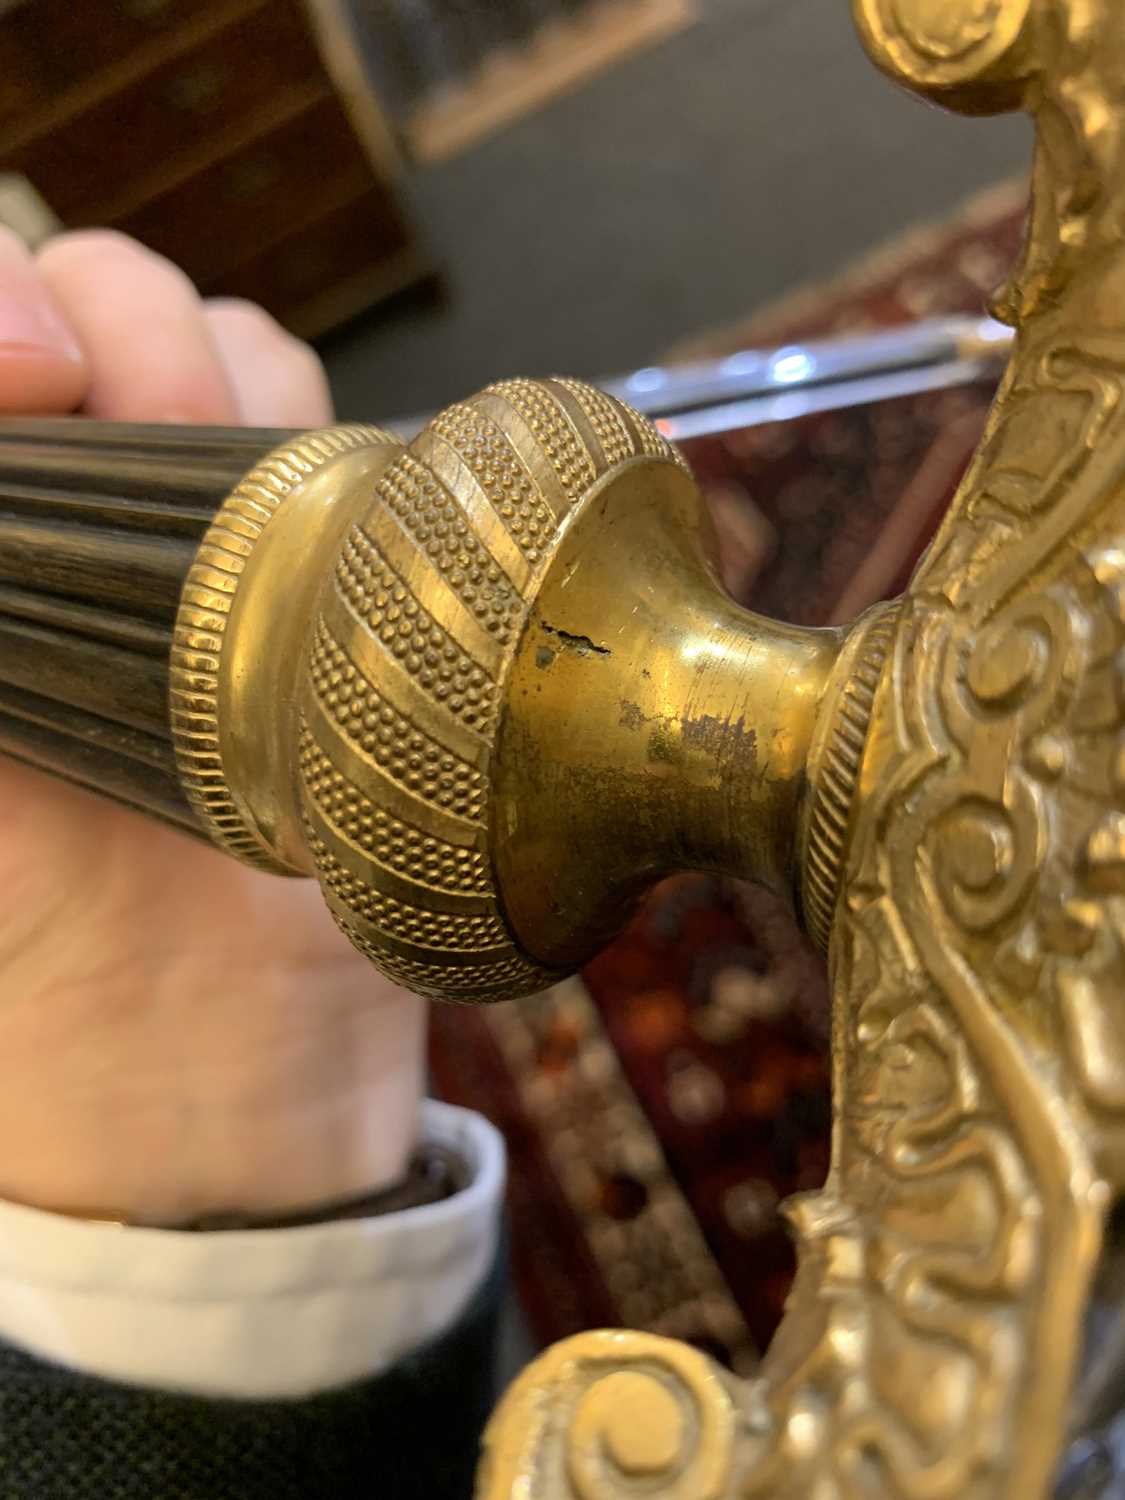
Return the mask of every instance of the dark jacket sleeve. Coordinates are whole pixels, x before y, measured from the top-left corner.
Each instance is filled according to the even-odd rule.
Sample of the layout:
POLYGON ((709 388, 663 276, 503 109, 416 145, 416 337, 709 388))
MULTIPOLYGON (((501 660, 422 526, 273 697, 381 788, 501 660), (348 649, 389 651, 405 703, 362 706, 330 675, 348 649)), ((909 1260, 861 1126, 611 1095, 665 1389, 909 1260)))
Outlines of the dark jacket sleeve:
POLYGON ((208 1399, 118 1385, 75 1374, 0 1343, 0 1497, 4 1500, 361 1500, 470 1500, 480 1433, 494 1397, 495 1351, 501 1277, 498 1267, 453 1330, 379 1377, 301 1400, 243 1401, 208 1399))

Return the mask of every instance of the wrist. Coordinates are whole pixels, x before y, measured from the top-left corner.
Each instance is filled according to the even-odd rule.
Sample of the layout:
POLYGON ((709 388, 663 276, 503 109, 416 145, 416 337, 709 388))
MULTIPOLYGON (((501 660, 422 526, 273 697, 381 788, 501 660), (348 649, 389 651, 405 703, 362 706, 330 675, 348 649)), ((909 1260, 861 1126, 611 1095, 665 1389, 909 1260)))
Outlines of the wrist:
MULTIPOLYGON (((69 1036, 45 1034, 43 1011, 23 1038, 19 1007, 9 1007, 0 1022, 0 1045, 6 1042, 6 1087, 0 1093, 0 1197, 51 1211, 161 1226, 225 1213, 266 1217, 378 1190, 401 1180, 416 1142, 424 1080, 424 1004, 416 997, 374 980, 367 966, 347 958, 330 972, 257 974, 240 985, 235 974, 184 1010, 184 1028, 170 1038, 166 1015, 184 1003, 179 986, 119 992, 111 1004, 86 992, 80 998, 95 1016, 69 1036)), ((74 1015, 73 998, 40 999, 60 1017, 74 1015)))

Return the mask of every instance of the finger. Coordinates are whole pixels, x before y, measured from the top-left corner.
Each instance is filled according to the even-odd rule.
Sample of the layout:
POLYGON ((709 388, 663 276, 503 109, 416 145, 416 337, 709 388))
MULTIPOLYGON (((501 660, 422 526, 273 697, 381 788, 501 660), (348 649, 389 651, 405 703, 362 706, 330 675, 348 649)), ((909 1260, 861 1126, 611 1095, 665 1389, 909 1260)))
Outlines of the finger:
POLYGON ((0 412, 7 414, 64 414, 77 408, 87 389, 87 368, 81 347, 37 269, 33 257, 20 238, 10 230, 0 226, 0 412))
POLYGON ((333 421, 332 400, 322 363, 310 347, 289 335, 269 314, 253 303, 238 299, 215 299, 204 303, 204 317, 239 407, 242 421, 249 425, 295 427, 323 426, 333 421))
POLYGON ((67 233, 48 243, 38 256, 41 274, 84 348, 91 375, 84 408, 90 415, 106 419, 174 423, 231 423, 238 420, 237 405, 205 323, 200 300, 188 278, 170 262, 116 232, 98 230, 67 233))

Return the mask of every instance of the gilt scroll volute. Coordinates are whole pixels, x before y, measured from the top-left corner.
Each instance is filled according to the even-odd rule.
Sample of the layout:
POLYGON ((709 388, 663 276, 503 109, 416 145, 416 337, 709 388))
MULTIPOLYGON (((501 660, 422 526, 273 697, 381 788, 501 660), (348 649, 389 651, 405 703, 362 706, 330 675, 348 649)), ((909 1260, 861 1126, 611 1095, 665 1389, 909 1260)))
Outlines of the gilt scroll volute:
MULTIPOLYGON (((1026 108, 1037 122, 1033 215, 1025 253, 996 307, 1018 330, 1017 348, 976 461, 901 604, 878 621, 879 648, 867 663, 866 733, 833 773, 844 874, 831 894, 835 1118, 833 1164, 824 1190, 791 1206, 801 1257, 785 1322, 755 1382, 739 1384, 680 1346, 641 1335, 586 1334, 552 1351, 520 1379, 493 1419, 479 1493, 483 1500, 586 1500, 641 1495, 671 1500, 876 1500, 1029 1500, 1052 1493, 1071 1436, 1072 1399, 1109 1212, 1125 1185, 1125 373, 1125 18, 1115 0, 855 0, 866 47, 883 70, 918 93, 972 115, 1026 108)), ((826 893, 810 888, 810 827, 805 817, 805 900, 813 925, 826 893)))

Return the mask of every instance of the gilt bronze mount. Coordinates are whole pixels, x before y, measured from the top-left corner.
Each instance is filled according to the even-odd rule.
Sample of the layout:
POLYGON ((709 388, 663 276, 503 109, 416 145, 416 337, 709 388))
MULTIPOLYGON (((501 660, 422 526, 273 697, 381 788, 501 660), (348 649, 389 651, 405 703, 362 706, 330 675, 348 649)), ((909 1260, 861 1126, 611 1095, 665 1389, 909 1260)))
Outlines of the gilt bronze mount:
POLYGON ((161 431, 67 422, 9 425, 0 436, 0 749, 158 816, 268 870, 315 877, 345 935, 397 981, 462 1002, 520 997, 573 970, 619 929, 643 890, 674 869, 718 869, 787 892, 830 961, 834 988, 834 1158, 825 1188, 790 1205, 801 1261, 786 1320, 756 1379, 740 1383, 690 1347, 642 1333, 590 1333, 551 1350, 518 1379, 489 1426, 479 1500, 785 1500, 1033 1500, 1074 1479, 1063 1461, 1114 1417, 1073 1397, 1115 1207, 1125 1191, 1125 106, 1125 16, 1108 0, 854 0, 863 41, 884 71, 925 97, 975 115, 1027 108, 1038 126, 1032 221, 1023 258, 995 310, 1017 330, 1013 356, 977 458, 905 595, 839 631, 784 627, 736 608, 717 585, 710 527, 690 475, 658 430, 613 397, 576 381, 506 381, 442 414, 408 445, 373 427, 305 434, 161 431))

